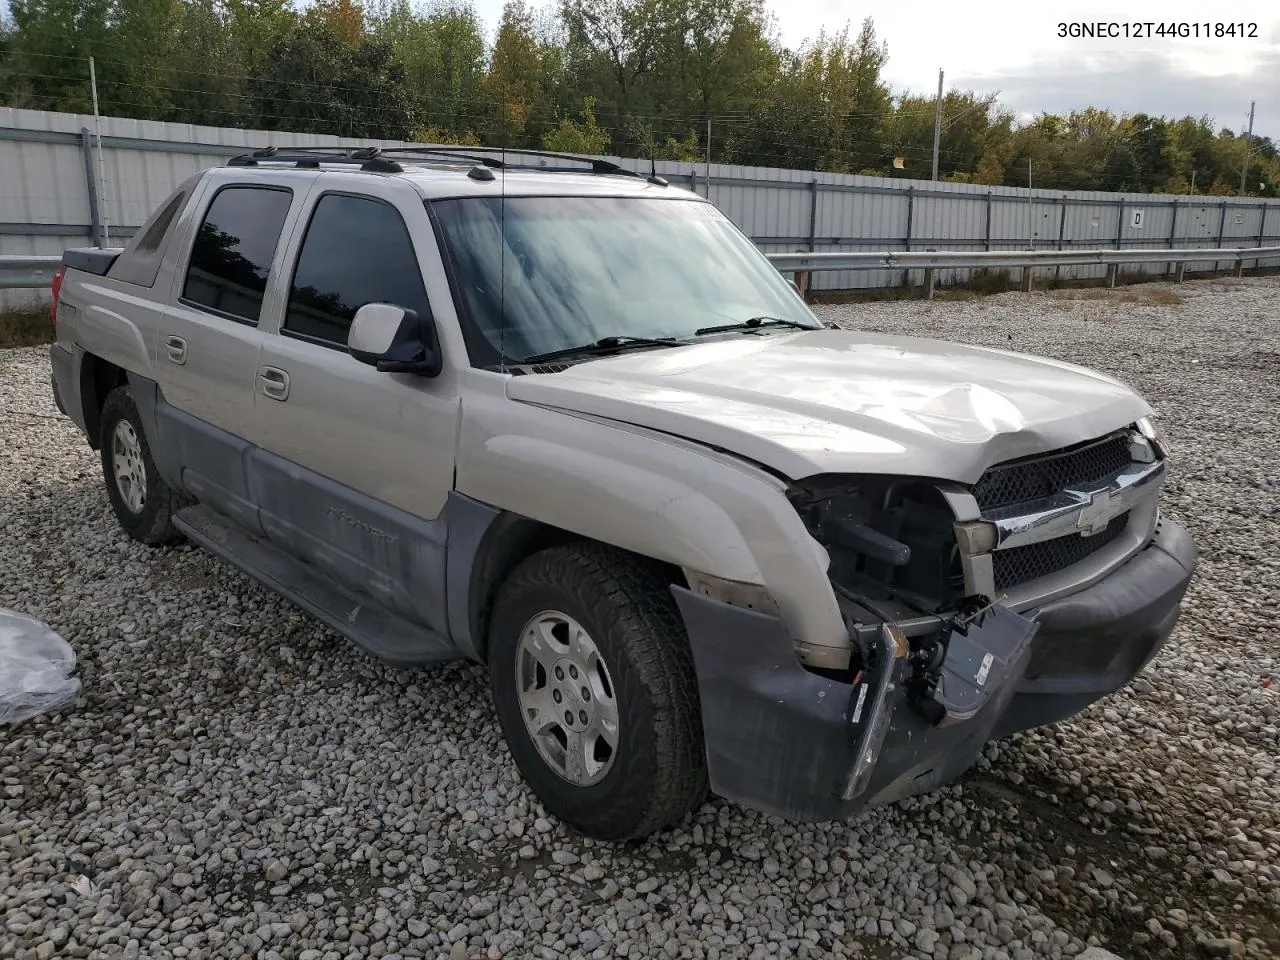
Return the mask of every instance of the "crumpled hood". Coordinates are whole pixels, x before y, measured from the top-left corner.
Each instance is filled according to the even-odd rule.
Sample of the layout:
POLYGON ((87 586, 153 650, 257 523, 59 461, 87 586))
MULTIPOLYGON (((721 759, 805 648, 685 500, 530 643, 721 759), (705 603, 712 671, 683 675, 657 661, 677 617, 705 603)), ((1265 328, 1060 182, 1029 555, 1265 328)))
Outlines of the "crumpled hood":
POLYGON ((669 349, 657 348, 579 363, 560 373, 514 376, 507 387, 512 399, 642 426, 731 451, 794 479, 825 473, 887 473, 972 483, 993 463, 1075 444, 1114 430, 1152 412, 1143 399, 1123 383, 1088 369, 1057 361, 927 339, 825 329, 720 340, 669 349))

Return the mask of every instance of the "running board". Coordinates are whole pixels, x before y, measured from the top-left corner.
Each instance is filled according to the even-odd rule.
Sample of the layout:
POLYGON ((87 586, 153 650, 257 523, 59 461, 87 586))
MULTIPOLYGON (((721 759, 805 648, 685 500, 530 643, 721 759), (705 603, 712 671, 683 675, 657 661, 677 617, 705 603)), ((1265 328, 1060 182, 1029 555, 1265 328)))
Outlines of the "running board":
POLYGON ((370 600, 359 597, 310 565, 295 560, 275 545, 253 535, 206 506, 198 505, 178 510, 172 522, 188 538, 318 618, 366 652, 387 663, 403 666, 418 666, 460 659, 462 655, 441 635, 380 608, 370 600))

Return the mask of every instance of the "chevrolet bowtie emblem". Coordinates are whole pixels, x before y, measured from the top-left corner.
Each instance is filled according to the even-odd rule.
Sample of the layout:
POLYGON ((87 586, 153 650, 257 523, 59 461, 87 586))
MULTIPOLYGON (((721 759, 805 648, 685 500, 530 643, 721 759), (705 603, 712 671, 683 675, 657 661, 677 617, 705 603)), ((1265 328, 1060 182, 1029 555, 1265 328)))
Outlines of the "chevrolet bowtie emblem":
POLYGON ((1078 518, 1078 527, 1082 536, 1092 536, 1103 532, 1114 518, 1122 511, 1122 506, 1113 502, 1111 493, 1108 489, 1094 492, 1080 512, 1078 518))

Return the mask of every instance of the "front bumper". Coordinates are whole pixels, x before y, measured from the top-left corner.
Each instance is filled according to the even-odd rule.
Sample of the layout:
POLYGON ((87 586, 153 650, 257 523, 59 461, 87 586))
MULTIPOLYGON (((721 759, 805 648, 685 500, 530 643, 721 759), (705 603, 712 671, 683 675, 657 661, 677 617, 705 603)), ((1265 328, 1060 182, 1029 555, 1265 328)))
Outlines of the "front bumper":
POLYGON ((1155 655, 1171 633, 1197 562, 1195 543, 1181 526, 1162 520, 1151 543, 1105 579, 1084 590, 1023 614, 1040 624, 1025 668, 1011 674, 974 717, 955 725, 932 726, 895 690, 891 724, 866 786, 854 796, 843 796, 857 759, 848 718, 851 686, 808 672, 801 665, 779 619, 673 588, 692 646, 699 683, 708 770, 713 791, 725 798, 768 813, 802 821, 837 819, 869 807, 935 789, 969 769, 988 739, 1067 718, 1129 682, 1155 655))

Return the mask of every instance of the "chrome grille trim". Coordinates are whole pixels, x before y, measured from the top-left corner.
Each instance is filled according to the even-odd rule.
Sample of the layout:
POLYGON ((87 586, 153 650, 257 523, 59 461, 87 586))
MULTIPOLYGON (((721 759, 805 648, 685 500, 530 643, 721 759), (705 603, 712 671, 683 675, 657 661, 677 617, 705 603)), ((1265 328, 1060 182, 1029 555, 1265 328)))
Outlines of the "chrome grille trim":
POLYGON ((984 521, 996 528, 997 545, 993 551, 960 556, 968 594, 990 597, 1016 611, 1024 611, 1093 585, 1142 549, 1154 534, 1159 517, 1158 494, 1167 472, 1163 461, 1131 431, 1119 431, 1073 447, 991 467, 987 473, 1030 464, 1043 465, 1061 457, 1076 457, 1075 475, 1094 473, 1093 482, 1075 483, 1029 502, 985 505, 978 498, 979 485, 939 484, 939 488, 959 522, 984 521), (1024 568, 1050 571, 1023 583, 997 584, 997 579, 1008 579, 1009 561, 996 564, 995 559, 1002 550, 1032 549, 1037 545, 1069 563, 1057 569, 1052 562, 1027 564, 1024 568), (1080 556, 1078 537, 1090 529, 1097 535, 1097 548, 1080 556), (1119 469, 1115 469, 1120 441, 1133 443, 1119 469), (1053 541, 1068 537, 1078 542, 1055 545, 1053 541))
POLYGON ((1103 531, 1087 538, 1077 533, 1016 547, 997 549, 992 555, 995 587, 997 591, 1037 581, 1084 562, 1123 534, 1130 516, 1127 511, 1112 518, 1103 531))
POLYGON ((1065 489, 1033 511, 994 520, 998 535, 998 549, 1010 549, 1076 535, 1090 536, 1101 533, 1112 520, 1130 511, 1140 501, 1146 498, 1163 480, 1165 473, 1164 463, 1158 461, 1154 463, 1137 463, 1122 471, 1104 485, 1090 489, 1065 489))

